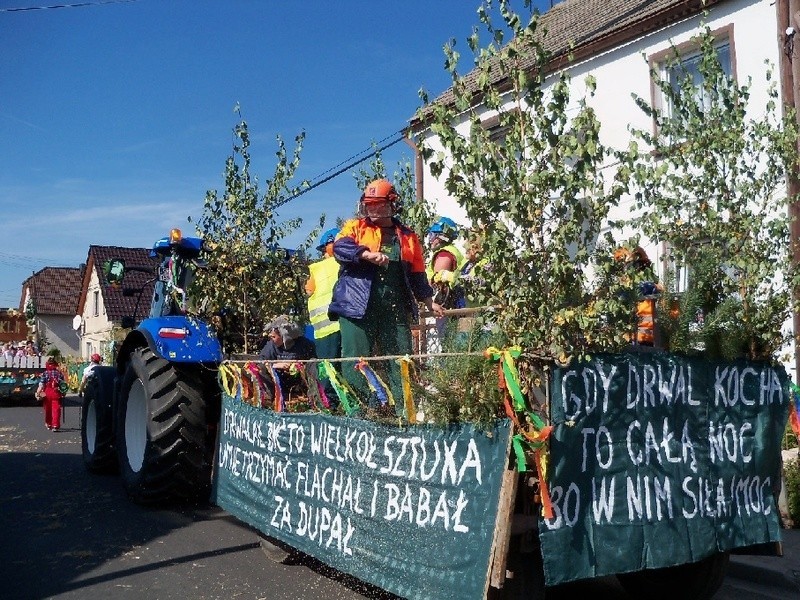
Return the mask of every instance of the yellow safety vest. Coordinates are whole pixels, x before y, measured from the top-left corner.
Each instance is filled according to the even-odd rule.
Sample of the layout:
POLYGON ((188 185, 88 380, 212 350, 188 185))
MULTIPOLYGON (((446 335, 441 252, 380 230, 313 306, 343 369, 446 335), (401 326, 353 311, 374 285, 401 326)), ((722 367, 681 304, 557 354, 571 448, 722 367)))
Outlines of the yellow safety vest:
POLYGON ((339 321, 331 321, 328 316, 328 307, 331 303, 333 289, 338 277, 339 265, 335 258, 329 256, 321 260, 310 264, 309 269, 314 281, 315 288, 308 300, 308 309, 311 323, 313 327, 315 339, 321 339, 340 330, 339 321))
POLYGON ((435 256, 442 251, 450 252, 455 258, 456 264, 453 270, 456 272, 460 271, 460 270, 465 263, 465 258, 463 254, 456 246, 450 244, 436 249, 432 258, 428 262, 426 269, 426 273, 429 281, 431 281, 434 275, 433 266, 435 256))

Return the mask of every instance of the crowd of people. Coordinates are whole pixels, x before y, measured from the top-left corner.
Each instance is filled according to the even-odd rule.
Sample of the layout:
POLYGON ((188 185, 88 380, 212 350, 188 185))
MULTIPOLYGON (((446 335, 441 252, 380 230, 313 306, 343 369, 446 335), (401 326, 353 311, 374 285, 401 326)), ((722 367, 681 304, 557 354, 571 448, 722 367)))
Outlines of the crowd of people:
MULTIPOLYGON (((272 361, 282 385, 291 386, 292 380, 289 370, 293 361, 314 358, 329 359, 350 358, 354 361, 343 361, 341 371, 346 382, 360 397, 369 398, 372 406, 380 404, 374 389, 359 371, 356 359, 369 356, 398 357, 412 354, 412 326, 419 319, 419 304, 443 323, 445 307, 465 306, 467 296, 461 283, 455 281, 458 276, 468 280, 477 260, 475 252, 468 259, 455 244, 460 232, 455 222, 445 217, 436 221, 428 231, 429 259, 419 235, 399 219, 402 203, 392 183, 384 178, 369 182, 360 198, 358 215, 337 228, 324 232, 317 247, 321 257, 309 267, 310 275, 306 284, 309 316, 313 331, 313 342, 304 337, 302 329, 285 314, 268 325, 264 334, 269 337, 260 354, 260 358, 272 361)), ((394 398, 402 398, 401 366, 394 360, 385 360, 388 386, 394 398)), ((326 391, 330 397, 335 397, 328 381, 326 391)), ((398 413, 402 412, 402 403, 395 404, 398 413)))
POLYGON ((28 341, 12 342, 6 342, 2 347, 2 356, 7 362, 12 361, 17 358, 32 356, 40 356, 41 354, 39 349, 33 340, 26 340, 28 341))
MULTIPOLYGON (((425 248, 418 234, 400 220, 402 203, 393 184, 385 179, 378 179, 367 185, 360 199, 358 214, 338 228, 324 231, 317 247, 320 257, 309 266, 310 273, 306 286, 308 309, 313 335, 306 338, 300 325, 285 314, 270 323, 264 332, 268 339, 260 354, 262 359, 269 361, 282 384, 290 387, 297 382, 297 374, 290 372, 294 361, 313 359, 354 359, 342 362, 341 373, 351 389, 374 405, 378 404, 375 387, 359 372, 363 367, 356 359, 367 357, 384 359, 389 388, 394 398, 402 398, 401 366, 394 358, 412 354, 412 325, 419 321, 419 306, 423 305, 436 320, 436 335, 441 343, 450 319, 444 315, 446 310, 478 307, 485 298, 485 287, 490 277, 491 266, 482 254, 484 241, 480 229, 464 230, 449 217, 440 217, 428 228, 425 248)), ((652 345, 654 295, 650 294, 637 305, 638 327, 633 339, 637 345, 652 345)), ((638 247, 630 263, 642 268, 651 266, 644 252, 638 247)), ((458 321, 454 340, 475 322, 468 317, 458 321)), ((330 385, 326 383, 327 396, 336 398, 330 385)), ((395 402, 397 412, 402 413, 402 403, 395 402)))

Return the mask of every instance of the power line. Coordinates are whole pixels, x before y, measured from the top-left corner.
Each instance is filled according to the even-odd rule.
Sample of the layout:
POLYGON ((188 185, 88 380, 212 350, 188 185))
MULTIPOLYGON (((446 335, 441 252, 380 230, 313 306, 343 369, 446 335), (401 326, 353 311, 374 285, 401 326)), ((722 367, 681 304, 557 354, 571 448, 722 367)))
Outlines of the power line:
POLYGON ((108 4, 127 3, 136 2, 139 0, 97 0, 93 2, 84 2, 68 4, 27 7, 5 8, 0 8, 0 12, 18 12, 38 10, 69 8, 75 8, 108 4))
MULTIPOLYGON (((340 175, 355 166, 367 160, 378 153, 383 151, 403 140, 402 130, 392 135, 399 135, 400 137, 374 150, 365 156, 348 164, 330 175, 312 184, 308 187, 286 198, 282 201, 274 206, 275 209, 302 195, 340 175)), ((321 175, 329 172, 337 167, 333 167, 321 175)), ((389 135, 384 140, 393 136, 389 135)), ((359 156, 360 152, 353 157, 359 156)))
MULTIPOLYGON (((351 156, 330 168, 322 173, 311 179, 312 182, 316 180, 344 164, 352 160, 369 151, 373 147, 371 146, 351 156)), ((377 142, 376 145, 382 143, 392 137, 403 134, 403 130, 400 130, 385 137, 377 142)), ((369 156, 372 156, 376 153, 374 152, 369 156)))

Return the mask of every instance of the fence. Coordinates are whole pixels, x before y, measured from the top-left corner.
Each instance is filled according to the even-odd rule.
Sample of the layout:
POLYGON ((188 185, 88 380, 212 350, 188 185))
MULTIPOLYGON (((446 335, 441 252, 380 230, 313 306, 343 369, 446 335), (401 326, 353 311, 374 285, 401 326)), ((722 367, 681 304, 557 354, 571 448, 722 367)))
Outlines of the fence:
POLYGON ((44 369, 48 356, 31 356, 15 357, 11 359, 0 356, 0 369, 16 369, 20 368, 25 369, 44 369))

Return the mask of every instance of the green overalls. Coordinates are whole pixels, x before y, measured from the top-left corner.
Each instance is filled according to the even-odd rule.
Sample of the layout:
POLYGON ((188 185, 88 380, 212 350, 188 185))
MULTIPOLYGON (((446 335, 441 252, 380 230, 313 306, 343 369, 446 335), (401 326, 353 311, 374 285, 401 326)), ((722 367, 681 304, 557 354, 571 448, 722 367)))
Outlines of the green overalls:
MULTIPOLYGON (((368 358, 373 355, 382 356, 403 356, 412 352, 410 317, 407 310, 409 292, 404 279, 403 267, 400 258, 400 245, 393 228, 382 229, 381 252, 390 257, 388 267, 377 267, 370 291, 370 295, 365 316, 361 319, 340 318, 342 346, 342 355, 368 358)), ((396 414, 403 414, 402 382, 399 365, 394 358, 384 361, 368 361, 381 377, 388 371, 388 384, 394 397, 396 414)), ((353 363, 343 363, 343 373, 346 380, 361 398, 371 398, 370 405, 375 406, 377 402, 364 376, 352 367, 353 363)))

